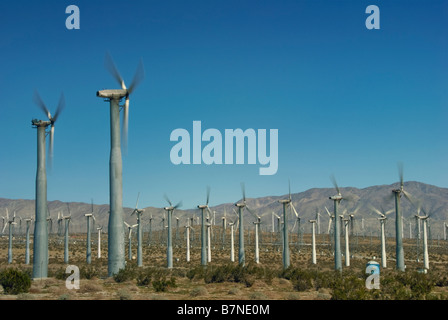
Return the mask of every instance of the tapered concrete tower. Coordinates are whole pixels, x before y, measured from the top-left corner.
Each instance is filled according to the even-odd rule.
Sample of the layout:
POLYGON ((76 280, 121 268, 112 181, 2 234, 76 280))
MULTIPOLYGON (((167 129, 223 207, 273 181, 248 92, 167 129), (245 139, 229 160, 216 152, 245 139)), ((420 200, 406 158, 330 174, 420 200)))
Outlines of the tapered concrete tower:
POLYGON ((125 97, 125 103, 123 107, 124 118, 123 123, 123 139, 126 146, 127 139, 128 112, 129 104, 129 96, 144 77, 144 71, 142 61, 140 64, 129 89, 126 88, 125 83, 112 60, 110 56, 106 54, 106 67, 121 86, 121 89, 103 90, 97 92, 97 96, 104 99, 110 104, 110 131, 111 135, 110 140, 109 175, 109 191, 110 211, 108 229, 108 275, 112 276, 125 267, 125 237, 123 227, 123 214, 122 197, 123 193, 122 174, 122 162, 119 113, 120 111, 120 101, 125 97))

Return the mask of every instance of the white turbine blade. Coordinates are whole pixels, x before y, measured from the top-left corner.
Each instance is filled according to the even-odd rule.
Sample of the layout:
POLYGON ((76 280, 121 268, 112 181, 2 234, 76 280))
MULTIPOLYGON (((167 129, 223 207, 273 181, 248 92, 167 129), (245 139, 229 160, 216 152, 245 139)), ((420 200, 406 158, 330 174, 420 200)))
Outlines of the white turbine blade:
POLYGON ((130 225, 125 221, 124 222, 124 223, 129 229, 130 225))
POLYGON ((140 193, 139 191, 138 195, 135 208, 137 209, 138 207, 138 205, 140 193))
POLYGON ((329 211, 325 205, 325 207, 326 211, 329 216, 331 217, 332 216, 330 212, 329 211))
POLYGON ((298 214, 291 200, 290 204, 292 208, 294 213, 295 213, 296 217, 298 217, 298 214))

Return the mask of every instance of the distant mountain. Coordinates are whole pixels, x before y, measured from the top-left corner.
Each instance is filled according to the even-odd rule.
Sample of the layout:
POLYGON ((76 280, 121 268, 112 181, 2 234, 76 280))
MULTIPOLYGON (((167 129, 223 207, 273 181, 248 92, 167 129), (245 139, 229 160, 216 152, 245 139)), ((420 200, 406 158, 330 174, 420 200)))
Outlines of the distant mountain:
MULTIPOLYGON (((394 209, 394 200, 391 190, 399 187, 398 184, 374 186, 361 189, 350 187, 340 188, 342 195, 351 197, 350 201, 342 201, 340 207, 341 213, 346 209, 349 214, 359 207, 356 215, 355 226, 361 233, 361 223, 362 219, 366 232, 377 232, 379 228, 378 215, 369 209, 369 205, 386 210, 394 209)), ((404 182, 404 189, 411 195, 415 202, 419 202, 425 212, 431 213, 433 238, 441 237, 443 233, 443 221, 448 221, 448 188, 443 188, 418 182, 404 182)), ((314 188, 303 192, 291 194, 293 204, 297 211, 304 231, 308 233, 310 229, 308 220, 316 218, 316 212, 320 212, 321 230, 322 234, 327 232, 329 219, 325 207, 333 213, 333 202, 328 198, 337 192, 332 188, 314 188)), ((92 211, 90 203, 49 201, 48 206, 53 223, 53 232, 57 231, 57 218, 59 212, 65 216, 69 214, 69 207, 72 218, 71 232, 86 232, 86 219, 83 215, 92 211)), ((283 196, 269 196, 257 198, 247 198, 246 202, 251 211, 260 216, 264 230, 272 230, 272 211, 279 216, 282 212, 282 206, 277 200, 288 198, 288 194, 283 196)), ((19 199, 15 200, 0 198, 0 216, 5 216, 7 207, 11 217, 15 210, 17 217, 25 218, 34 216, 35 208, 35 201, 19 199)), ((414 231, 414 216, 417 212, 417 208, 402 196, 401 204, 405 221, 405 236, 414 231)), ((226 203, 210 207, 210 211, 215 215, 216 225, 221 225, 225 210, 229 222, 236 219, 234 203, 226 203)), ((153 217, 152 224, 153 230, 161 228, 164 212, 163 208, 146 207, 143 216, 145 231, 148 227, 149 217, 153 217)), ((102 225, 107 233, 109 205, 94 205, 93 210, 96 220, 96 226, 102 225)), ((185 226, 187 218, 195 217, 195 225, 200 214, 200 210, 175 210, 173 218, 174 226, 176 226, 176 218, 179 218, 179 226, 185 226)), ((126 222, 136 223, 136 216, 130 216, 134 208, 124 208, 126 222)), ((249 212, 244 211, 245 226, 253 227, 252 222, 256 220, 249 212)), ((389 217, 389 221, 387 229, 389 234, 394 234, 394 212, 389 217)), ((288 216, 292 226, 296 219, 294 213, 288 216)))

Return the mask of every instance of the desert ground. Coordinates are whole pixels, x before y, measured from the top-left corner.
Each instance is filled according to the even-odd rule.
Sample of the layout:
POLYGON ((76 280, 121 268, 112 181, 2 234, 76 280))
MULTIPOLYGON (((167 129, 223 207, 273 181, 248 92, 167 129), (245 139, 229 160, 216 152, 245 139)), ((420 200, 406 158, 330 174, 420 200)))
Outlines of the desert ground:
MULTIPOLYGON (((62 235, 52 234, 49 241, 49 265, 48 278, 33 280, 29 292, 16 295, 0 294, 0 300, 205 300, 329 300, 335 297, 332 289, 324 286, 301 289, 293 279, 282 275, 282 247, 279 233, 264 232, 260 238, 260 261, 257 265, 254 261, 254 233, 247 234, 245 239, 246 267, 258 269, 251 276, 250 281, 215 281, 194 275, 201 267, 199 229, 196 229, 191 240, 190 262, 186 262, 186 246, 184 230, 178 234, 173 231, 173 269, 166 269, 166 234, 159 231, 153 231, 150 238, 146 232, 143 237, 143 267, 136 267, 137 239, 132 237, 132 259, 128 260, 128 243, 125 244, 127 264, 134 274, 130 277, 118 280, 107 275, 107 234, 101 234, 101 258, 97 257, 97 236, 94 232, 91 237, 92 255, 92 264, 86 264, 86 234, 71 234, 69 245, 69 264, 77 266, 80 270, 80 278, 79 289, 67 289, 66 280, 69 275, 65 270, 67 266, 64 262, 64 239, 62 235), (161 289, 154 285, 156 274, 162 275, 170 284, 161 289), (150 282, 144 283, 138 275, 150 270, 153 276, 150 282)), ((291 270, 331 273, 334 268, 331 238, 328 234, 317 234, 317 265, 311 263, 311 234, 304 234, 300 237, 296 234, 290 234, 290 252, 291 270)), ((358 275, 365 274, 366 263, 372 260, 381 263, 381 246, 379 237, 355 235, 350 238, 350 266, 345 266, 345 239, 341 235, 341 244, 343 272, 358 275)), ((448 280, 444 278, 448 270, 448 242, 444 240, 429 240, 430 268, 425 276, 432 276, 443 280, 431 290, 434 298, 445 299, 448 295, 448 280)), ((238 233, 235 238, 235 262, 230 262, 230 235, 227 229, 224 245, 221 234, 217 227, 212 238, 211 260, 205 269, 238 265, 238 233)), ((0 269, 17 268, 31 274, 33 264, 25 265, 25 237, 21 235, 13 238, 13 262, 9 265, 7 256, 8 236, 0 237, 0 269)), ((404 239, 406 272, 415 272, 423 267, 423 255, 420 249, 418 262, 416 239, 404 239)), ((395 239, 387 238, 388 267, 381 270, 381 276, 395 272, 395 239)), ((31 262, 32 260, 32 236, 31 238, 31 262)))

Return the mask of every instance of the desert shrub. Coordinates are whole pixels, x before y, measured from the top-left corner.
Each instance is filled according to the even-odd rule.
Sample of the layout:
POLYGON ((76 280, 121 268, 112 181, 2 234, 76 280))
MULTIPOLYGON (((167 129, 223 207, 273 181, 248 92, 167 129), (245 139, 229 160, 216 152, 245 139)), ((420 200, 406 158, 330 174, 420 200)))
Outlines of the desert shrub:
POLYGON ((117 293, 119 300, 132 300, 132 296, 127 290, 121 289, 117 291, 117 293))
POLYGON ((148 286, 151 282, 152 274, 149 272, 140 272, 137 276, 136 281, 137 279, 137 285, 140 286, 148 286))
POLYGON ((331 300, 365 300, 371 297, 368 291, 365 286, 365 280, 353 274, 345 275, 335 276, 334 280, 331 287, 331 300))
POLYGON ((85 279, 93 279, 94 277, 98 277, 99 273, 98 269, 94 266, 93 266, 87 265, 89 266, 84 266, 80 268, 80 278, 85 279))
POLYGON ((31 278, 28 273, 22 271, 18 269, 8 268, 0 272, 0 283, 4 290, 4 294, 12 294, 16 295, 20 293, 24 293, 28 292, 31 286, 31 278))
POLYGON ((208 292, 206 288, 201 286, 202 287, 197 287, 191 290, 190 292, 190 296, 195 297, 200 296, 204 296, 208 294, 208 292))
POLYGON ((126 264, 125 268, 119 269, 119 271, 115 274, 113 275, 113 279, 117 282, 119 283, 131 280, 135 278, 136 274, 135 268, 134 265, 130 264, 126 264))
POLYGON ((152 281, 152 283, 153 287, 156 292, 164 292, 168 290, 168 288, 173 288, 177 287, 175 278, 173 277, 171 277, 169 281, 168 279, 167 281, 166 276, 158 276, 157 278, 152 281))
POLYGON ((65 272, 65 268, 60 268, 54 272, 53 277, 59 280, 66 280, 66 278, 70 275, 65 272))

